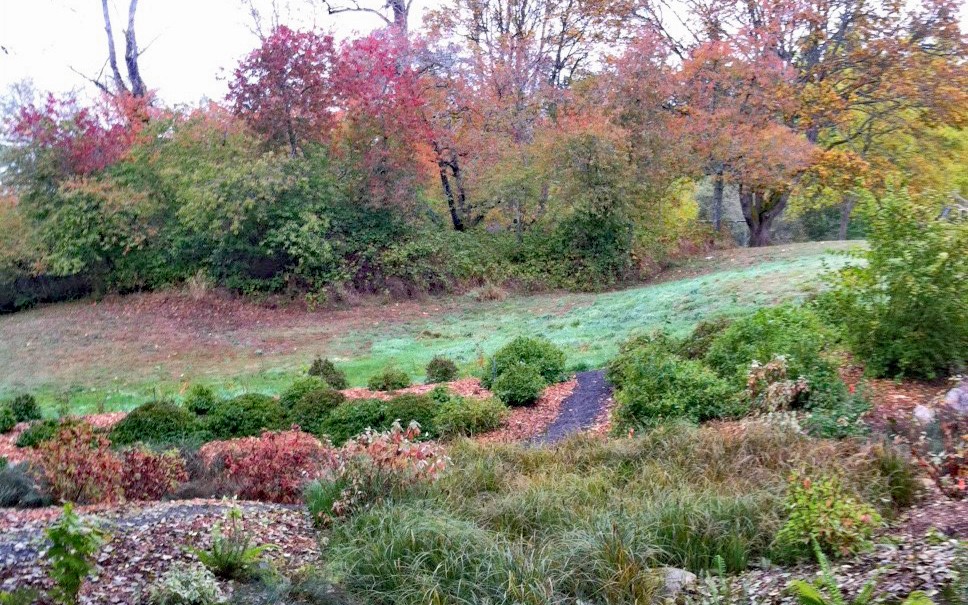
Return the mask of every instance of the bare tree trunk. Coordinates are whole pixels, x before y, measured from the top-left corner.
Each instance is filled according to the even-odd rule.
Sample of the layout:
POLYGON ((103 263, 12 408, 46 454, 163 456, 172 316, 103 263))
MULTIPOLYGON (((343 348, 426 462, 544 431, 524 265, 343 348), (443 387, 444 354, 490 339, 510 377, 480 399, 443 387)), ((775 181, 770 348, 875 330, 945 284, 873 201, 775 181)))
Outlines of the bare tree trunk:
POLYGON ((753 188, 740 184, 739 195, 744 218, 749 228, 749 247, 761 247, 771 245, 771 230, 775 219, 781 215, 789 201, 789 192, 758 191, 753 188))
POLYGON ((711 212, 714 229, 718 234, 722 228, 724 188, 724 176, 722 167, 720 167, 714 175, 713 192, 713 196, 711 206, 711 212))
POLYGON ((108 62, 111 69, 115 86, 118 92, 127 90, 126 85, 119 69, 112 26, 108 4, 108 0, 102 0, 102 8, 105 30, 108 40, 108 62))
POLYGON ((848 193, 844 198, 840 208, 840 219, 838 235, 838 239, 842 241, 847 240, 850 218, 857 201, 856 195, 848 193))
POLYGON ((451 218, 453 228, 457 231, 463 232, 465 229, 450 182, 447 172, 447 164, 442 160, 438 160, 439 175, 451 218))
POLYGON ((132 95, 138 98, 144 97, 147 93, 147 89, 141 75, 138 62, 140 54, 135 34, 135 18, 138 0, 131 0, 129 5, 128 22, 128 26, 125 32, 126 49, 125 54, 125 59, 132 95))

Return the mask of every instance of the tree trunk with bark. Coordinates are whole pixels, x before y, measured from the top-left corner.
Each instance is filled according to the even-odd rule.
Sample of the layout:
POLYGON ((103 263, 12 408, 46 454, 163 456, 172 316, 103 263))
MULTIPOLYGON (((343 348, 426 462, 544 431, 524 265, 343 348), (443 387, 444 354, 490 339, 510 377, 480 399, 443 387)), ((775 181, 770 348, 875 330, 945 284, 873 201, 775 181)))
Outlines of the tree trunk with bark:
POLYGON ((782 214, 789 200, 789 192, 783 190, 782 192, 758 189, 747 185, 739 184, 739 196, 744 218, 749 229, 749 247, 761 247, 771 245, 771 231, 774 221, 782 214))
POLYGON ((716 172, 714 176, 713 189, 713 195, 711 205, 711 216, 714 229, 718 234, 722 226, 723 210, 724 188, 724 173, 721 166, 716 172))
POLYGON ((850 220, 852 212, 856 204, 857 200, 856 195, 848 193, 844 198, 840 208, 840 218, 838 235, 838 239, 842 241, 847 240, 850 220))

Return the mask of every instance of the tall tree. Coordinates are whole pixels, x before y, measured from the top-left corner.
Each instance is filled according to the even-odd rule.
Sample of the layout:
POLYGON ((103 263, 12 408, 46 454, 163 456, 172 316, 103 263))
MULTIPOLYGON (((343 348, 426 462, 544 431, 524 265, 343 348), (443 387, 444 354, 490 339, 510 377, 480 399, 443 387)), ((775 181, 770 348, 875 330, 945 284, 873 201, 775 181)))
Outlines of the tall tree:
POLYGON ((115 38, 108 4, 108 0, 101 0, 102 12, 105 32, 107 37, 108 55, 107 64, 111 71, 112 85, 105 84, 99 80, 94 80, 95 84, 105 92, 111 94, 129 94, 137 98, 144 98, 148 93, 148 89, 142 77, 139 62, 141 54, 136 37, 135 26, 135 18, 138 4, 138 0, 129 0, 127 19, 127 26, 124 32, 125 49, 124 56, 124 61, 127 77, 127 82, 120 69, 117 55, 115 38))

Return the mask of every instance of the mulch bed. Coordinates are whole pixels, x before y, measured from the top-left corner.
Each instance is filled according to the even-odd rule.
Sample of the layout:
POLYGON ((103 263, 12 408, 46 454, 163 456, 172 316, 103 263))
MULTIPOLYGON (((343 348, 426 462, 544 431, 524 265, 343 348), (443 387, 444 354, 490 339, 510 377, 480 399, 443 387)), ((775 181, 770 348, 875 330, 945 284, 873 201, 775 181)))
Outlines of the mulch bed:
POLYGON ((446 383, 415 385, 394 391, 374 391, 362 387, 352 388, 341 391, 348 399, 373 399, 388 400, 394 397, 405 394, 414 394, 419 395, 428 393, 438 386, 446 386, 453 394, 465 397, 472 397, 482 399, 490 397, 491 393, 481 385, 478 378, 465 378, 459 380, 446 383))
MULTIPOLYGON (((308 515, 301 507, 251 502, 238 502, 215 500, 187 500, 182 501, 129 504, 114 508, 82 507, 78 510, 100 524, 110 535, 109 541, 100 549, 95 572, 82 588, 81 603, 128 604, 143 602, 142 596, 149 585, 174 563, 196 561, 195 556, 185 547, 206 548, 210 546, 212 527, 221 520, 232 506, 238 506, 243 512, 244 527, 253 535, 253 544, 273 544, 264 556, 281 572, 293 572, 304 566, 319 564, 320 548, 308 515)), ((0 590, 31 587, 45 590, 51 588, 41 556, 44 548, 43 528, 59 515, 59 508, 6 512, 2 521, 4 530, 0 536, 0 590)))
POLYGON ((483 443, 508 443, 530 439, 544 432, 558 417, 563 401, 571 395, 577 384, 577 379, 573 379, 547 387, 539 399, 533 406, 512 408, 510 413, 503 426, 494 431, 478 436, 476 440, 483 443))

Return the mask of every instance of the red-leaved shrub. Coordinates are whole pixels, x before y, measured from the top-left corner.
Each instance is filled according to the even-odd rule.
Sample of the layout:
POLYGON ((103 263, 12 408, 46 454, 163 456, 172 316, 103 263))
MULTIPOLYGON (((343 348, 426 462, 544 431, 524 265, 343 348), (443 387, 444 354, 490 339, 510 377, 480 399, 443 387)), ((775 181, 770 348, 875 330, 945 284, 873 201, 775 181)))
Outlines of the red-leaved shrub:
POLYGON ((176 450, 171 450, 161 453, 152 451, 146 448, 132 448, 122 454, 122 471, 121 482, 125 498, 132 500, 159 500, 189 478, 184 461, 176 450))
POLYGON ((386 497, 408 490, 417 485, 433 482, 445 468, 448 460, 441 447, 434 443, 417 441, 420 434, 419 425, 412 423, 405 429, 396 421, 387 432, 378 433, 370 430, 346 442, 338 452, 337 465, 333 468, 330 478, 332 484, 343 487, 340 496, 332 505, 332 513, 336 516, 344 516, 372 505, 386 497))
POLYGON ((230 479, 239 482, 239 496, 248 499, 284 503, 296 503, 301 500, 302 490, 307 482, 317 477, 326 469, 335 466, 335 450, 307 433, 297 430, 265 432, 259 437, 241 438, 224 442, 220 448, 225 469, 230 479))
POLYGON ((122 463, 110 449, 110 440, 98 433, 87 422, 65 424, 54 438, 41 444, 38 451, 37 459, 49 486, 51 495, 59 501, 80 503, 84 504, 116 501, 122 498, 121 478, 122 463))

